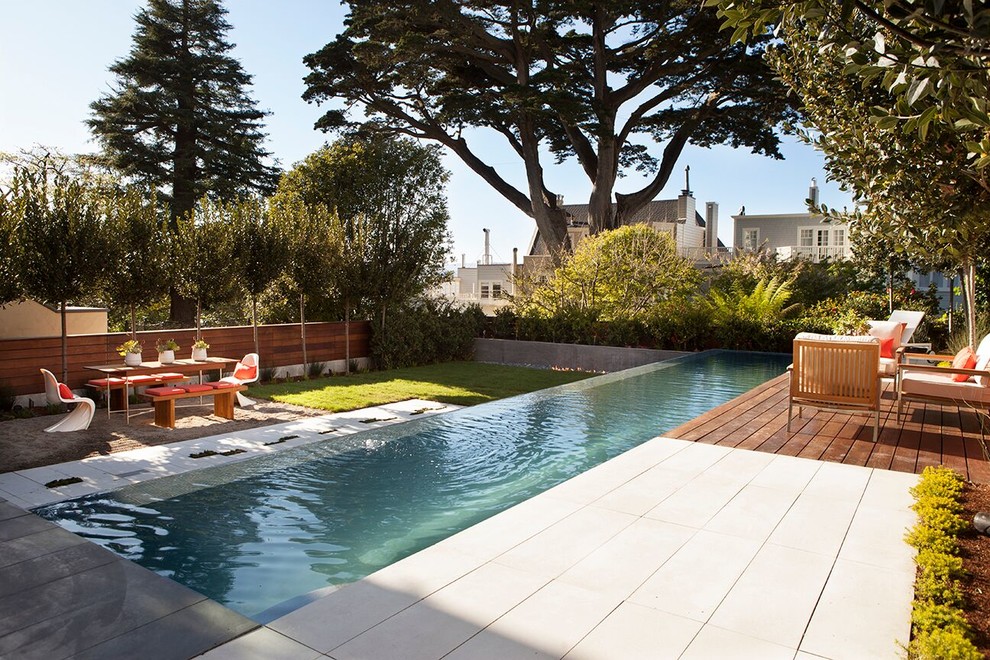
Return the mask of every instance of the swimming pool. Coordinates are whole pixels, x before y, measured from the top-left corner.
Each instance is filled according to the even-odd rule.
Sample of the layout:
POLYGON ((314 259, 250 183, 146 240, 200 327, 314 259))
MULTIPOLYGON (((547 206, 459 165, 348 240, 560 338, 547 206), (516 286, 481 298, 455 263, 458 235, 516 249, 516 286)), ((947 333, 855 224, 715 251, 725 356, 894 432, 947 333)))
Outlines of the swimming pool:
POLYGON ((783 372, 791 356, 711 351, 464 409, 400 425, 363 432, 225 466, 209 468, 44 507, 35 513, 261 622, 302 604, 298 596, 358 579, 426 547, 611 458, 694 417, 783 372))

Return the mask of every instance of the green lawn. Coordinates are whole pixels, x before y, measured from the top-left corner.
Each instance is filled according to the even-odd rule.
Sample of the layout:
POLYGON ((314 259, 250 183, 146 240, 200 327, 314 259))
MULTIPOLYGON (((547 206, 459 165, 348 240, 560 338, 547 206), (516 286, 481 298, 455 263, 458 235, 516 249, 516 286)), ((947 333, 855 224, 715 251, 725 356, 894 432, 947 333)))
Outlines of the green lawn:
POLYGON ((584 379, 596 374, 569 371, 565 372, 469 362, 453 362, 427 366, 322 378, 281 384, 252 385, 249 394, 281 402, 334 412, 356 409, 414 398, 459 405, 472 405, 584 379))

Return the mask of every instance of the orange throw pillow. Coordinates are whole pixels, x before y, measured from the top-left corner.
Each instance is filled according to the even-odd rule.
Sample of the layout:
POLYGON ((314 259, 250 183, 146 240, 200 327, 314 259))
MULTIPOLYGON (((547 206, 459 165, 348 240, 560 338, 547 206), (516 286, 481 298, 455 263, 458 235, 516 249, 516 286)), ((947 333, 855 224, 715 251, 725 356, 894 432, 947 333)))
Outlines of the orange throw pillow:
MULTIPOLYGON (((967 346, 960 350, 953 359, 952 368, 959 369, 972 369, 975 367, 977 360, 976 356, 971 347, 967 346)), ((966 374, 953 374, 952 379, 956 382, 965 382, 971 378, 966 374)))
POLYGON ((893 346, 895 339, 894 337, 888 337, 890 338, 881 339, 880 344, 880 356, 883 358, 893 358, 893 346))
POLYGON ((60 397, 64 399, 74 399, 75 397, 74 393, 68 388, 68 386, 62 383, 58 383, 58 388, 60 397))
POLYGON ((240 363, 232 375, 239 380, 250 380, 254 379, 257 373, 257 367, 249 367, 240 363))

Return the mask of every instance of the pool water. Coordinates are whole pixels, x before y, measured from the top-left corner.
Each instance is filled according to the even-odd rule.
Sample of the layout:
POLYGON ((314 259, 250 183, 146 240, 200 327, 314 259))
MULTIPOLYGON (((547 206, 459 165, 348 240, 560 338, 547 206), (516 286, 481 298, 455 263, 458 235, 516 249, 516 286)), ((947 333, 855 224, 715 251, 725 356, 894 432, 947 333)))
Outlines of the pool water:
POLYGON ((301 595, 356 580, 535 495, 658 435, 784 372, 789 355, 710 351, 384 428, 371 430, 221 467, 209 468, 44 507, 35 512, 145 567, 177 581, 262 623, 306 602, 301 595))

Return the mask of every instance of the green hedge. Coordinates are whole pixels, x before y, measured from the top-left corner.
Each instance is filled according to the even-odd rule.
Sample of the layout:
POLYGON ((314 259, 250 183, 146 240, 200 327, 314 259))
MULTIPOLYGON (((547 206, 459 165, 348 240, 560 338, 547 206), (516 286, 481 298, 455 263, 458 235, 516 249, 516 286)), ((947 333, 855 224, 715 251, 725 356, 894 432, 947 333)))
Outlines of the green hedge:
POLYGON ((474 340, 479 334, 484 315, 476 304, 462 309, 449 302, 435 299, 420 299, 398 309, 391 310, 383 325, 380 320, 373 321, 371 329, 371 358, 375 369, 390 369, 431 364, 455 360, 467 360, 472 357, 474 340))
POLYGON ((907 542, 918 550, 915 560, 918 570, 915 586, 915 600, 912 613, 912 640, 908 648, 909 658, 929 660, 976 660, 983 657, 972 641, 972 631, 962 610, 965 605, 960 580, 965 577, 962 560, 958 555, 958 536, 969 524, 959 515, 963 509, 960 499, 964 486, 961 476, 953 470, 941 467, 926 467, 918 484, 911 491, 916 500, 912 508, 918 515, 919 521, 906 537, 907 542))

